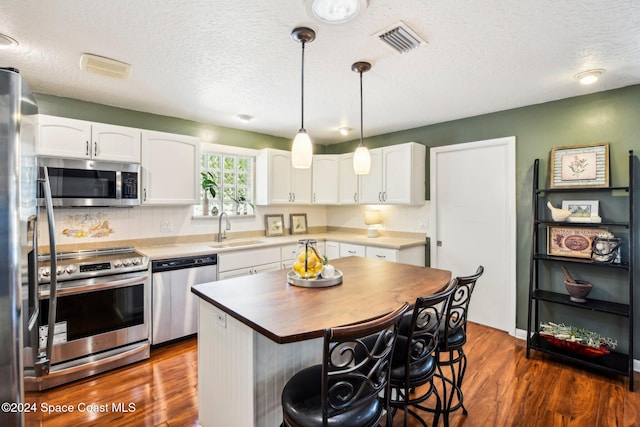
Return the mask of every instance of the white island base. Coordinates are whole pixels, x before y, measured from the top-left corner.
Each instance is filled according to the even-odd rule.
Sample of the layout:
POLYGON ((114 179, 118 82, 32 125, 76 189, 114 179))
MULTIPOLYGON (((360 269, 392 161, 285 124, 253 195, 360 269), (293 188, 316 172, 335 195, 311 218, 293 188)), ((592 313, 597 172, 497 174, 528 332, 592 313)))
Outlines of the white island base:
POLYGON ((285 384, 295 373, 308 366, 322 362, 322 338, 286 344, 278 344, 200 298, 199 305, 198 361, 198 377, 199 421, 203 427, 214 427, 231 426, 238 427, 263 426, 267 427, 279 426, 282 422, 281 394, 285 384))

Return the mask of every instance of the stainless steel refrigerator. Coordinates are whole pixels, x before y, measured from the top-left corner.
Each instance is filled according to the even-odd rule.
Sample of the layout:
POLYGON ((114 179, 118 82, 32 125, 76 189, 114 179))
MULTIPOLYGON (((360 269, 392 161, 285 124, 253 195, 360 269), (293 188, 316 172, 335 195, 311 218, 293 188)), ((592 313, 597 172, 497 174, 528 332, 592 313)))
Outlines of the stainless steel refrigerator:
POLYGON ((30 319, 32 330, 35 323, 33 313, 37 308, 35 291, 37 284, 36 268, 37 234, 37 200, 38 176, 35 148, 38 109, 35 100, 17 70, 0 68, 0 355, 0 403, 4 404, 0 416, 0 426, 21 426, 24 422, 19 405, 24 402, 23 379, 23 347, 26 334, 30 334, 28 324, 30 319))

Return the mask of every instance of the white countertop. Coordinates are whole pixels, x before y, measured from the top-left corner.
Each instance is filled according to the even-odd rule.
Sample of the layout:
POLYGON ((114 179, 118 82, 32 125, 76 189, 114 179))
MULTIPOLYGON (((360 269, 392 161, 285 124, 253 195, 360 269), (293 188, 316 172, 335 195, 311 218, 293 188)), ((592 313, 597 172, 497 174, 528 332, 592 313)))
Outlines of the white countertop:
POLYGON ((333 232, 297 235, 290 235, 279 237, 267 237, 263 236, 254 238, 226 240, 222 243, 214 242, 183 243, 155 246, 144 246, 135 248, 140 252, 153 260, 185 256, 195 256, 216 253, 220 254, 224 253, 294 244, 301 239, 315 239, 319 242, 332 241, 378 247, 400 250, 411 247, 425 245, 426 239, 401 238, 380 236, 376 238, 369 238, 363 234, 356 234, 333 232))

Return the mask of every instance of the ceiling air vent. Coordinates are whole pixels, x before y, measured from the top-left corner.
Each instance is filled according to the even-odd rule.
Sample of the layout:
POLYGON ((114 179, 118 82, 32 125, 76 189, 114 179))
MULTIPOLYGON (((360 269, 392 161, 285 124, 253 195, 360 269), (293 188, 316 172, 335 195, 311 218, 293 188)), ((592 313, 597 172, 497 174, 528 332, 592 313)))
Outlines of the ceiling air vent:
POLYGON ((423 44, 426 44, 426 41, 422 40, 415 32, 407 26, 404 22, 400 21, 399 23, 385 29, 375 34, 375 36, 399 53, 406 53, 418 47, 423 44))
POLYGON ((84 71, 90 72, 96 74, 114 78, 123 79, 127 78, 131 73, 132 69, 131 65, 117 60, 92 54, 85 53, 81 55, 80 64, 80 68, 84 71))

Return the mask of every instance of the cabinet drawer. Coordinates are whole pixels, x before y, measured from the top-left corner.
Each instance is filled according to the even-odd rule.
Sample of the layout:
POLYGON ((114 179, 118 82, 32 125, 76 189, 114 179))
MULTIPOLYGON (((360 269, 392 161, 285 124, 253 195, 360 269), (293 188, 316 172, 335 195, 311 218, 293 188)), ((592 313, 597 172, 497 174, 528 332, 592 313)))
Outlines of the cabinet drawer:
POLYGON ((395 262, 398 262, 398 250, 392 249, 383 248, 375 247, 366 247, 366 257, 368 258, 384 260, 395 262))
POLYGON ((295 244, 284 246, 280 248, 281 252, 281 264, 283 269, 288 269, 292 267, 295 259, 296 251, 298 246, 299 245, 295 244))
POLYGON ((340 243, 340 257, 356 256, 365 257, 365 246, 344 243, 340 243))
POLYGON ((280 248, 278 247, 264 249, 248 250, 240 252, 228 253, 220 254, 218 264, 219 272, 221 272, 272 263, 280 263, 281 257, 280 248))

